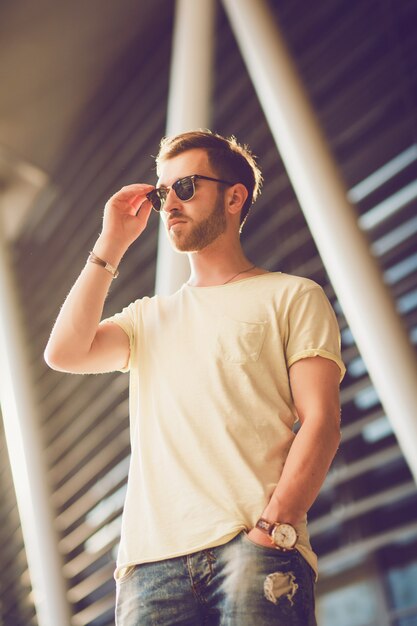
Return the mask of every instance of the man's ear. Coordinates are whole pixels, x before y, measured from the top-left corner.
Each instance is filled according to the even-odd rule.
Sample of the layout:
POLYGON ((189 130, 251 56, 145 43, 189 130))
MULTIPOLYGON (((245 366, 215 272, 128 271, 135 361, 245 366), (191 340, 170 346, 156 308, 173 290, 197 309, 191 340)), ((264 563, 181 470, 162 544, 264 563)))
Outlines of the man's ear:
POLYGON ((230 213, 233 214, 239 213, 242 209, 245 202, 248 196, 248 191, 245 186, 241 183, 237 183, 228 190, 227 197, 227 208, 230 213))

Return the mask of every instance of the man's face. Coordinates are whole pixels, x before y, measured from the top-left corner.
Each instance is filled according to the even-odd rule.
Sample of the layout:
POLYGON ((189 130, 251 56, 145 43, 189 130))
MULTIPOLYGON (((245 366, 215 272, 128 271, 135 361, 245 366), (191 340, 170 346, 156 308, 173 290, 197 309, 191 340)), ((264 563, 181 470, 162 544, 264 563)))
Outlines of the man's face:
MULTIPOLYGON (((161 212, 171 242, 176 250, 184 252, 193 252, 202 250, 212 243, 225 232, 227 225, 224 204, 224 187, 213 181, 197 179, 195 183, 195 196, 190 200, 185 202, 180 200, 172 189, 170 190, 165 204, 161 212)), ((169 187, 179 179, 189 175, 196 174, 217 177, 210 167, 206 152, 201 149, 192 149, 164 162, 160 165, 158 185, 169 187)))

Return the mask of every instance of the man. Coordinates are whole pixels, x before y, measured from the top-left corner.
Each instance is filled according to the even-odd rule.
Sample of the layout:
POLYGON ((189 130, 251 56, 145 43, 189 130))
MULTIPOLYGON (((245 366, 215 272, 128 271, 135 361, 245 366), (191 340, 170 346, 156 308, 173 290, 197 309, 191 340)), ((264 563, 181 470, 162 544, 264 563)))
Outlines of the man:
POLYGON ((308 279, 270 272, 251 264, 241 248, 239 234, 247 213, 259 190, 261 174, 249 150, 230 140, 209 132, 196 131, 163 140, 157 160, 158 185, 131 184, 117 192, 105 205, 102 231, 81 274, 62 307, 44 355, 50 367, 75 374, 130 370, 131 461, 116 573, 117 590, 116 623, 120 626, 180 625, 263 626, 314 626, 314 583, 318 564, 307 537, 306 514, 318 493, 340 441, 339 383, 344 373, 336 318, 320 286, 308 279), (110 319, 101 321, 104 300, 124 253, 144 232, 152 207, 160 213, 173 247, 188 254, 192 271, 188 282, 172 296, 141 298, 110 319), (302 425, 295 436, 292 428, 298 419, 302 425))

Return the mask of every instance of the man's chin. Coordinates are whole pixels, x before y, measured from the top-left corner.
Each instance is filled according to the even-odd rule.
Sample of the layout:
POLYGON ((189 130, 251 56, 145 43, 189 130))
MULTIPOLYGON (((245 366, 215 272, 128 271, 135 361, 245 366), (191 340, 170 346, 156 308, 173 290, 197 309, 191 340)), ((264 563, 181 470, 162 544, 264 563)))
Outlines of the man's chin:
POLYGON ((172 247, 176 252, 181 253, 185 253, 190 252, 192 251, 186 241, 181 241, 178 237, 172 236, 169 232, 169 240, 172 247))
POLYGON ((187 246, 186 244, 173 241, 171 238, 170 241, 171 245, 175 252, 177 252, 183 254, 197 252, 201 249, 196 249, 196 247, 194 246, 187 246))

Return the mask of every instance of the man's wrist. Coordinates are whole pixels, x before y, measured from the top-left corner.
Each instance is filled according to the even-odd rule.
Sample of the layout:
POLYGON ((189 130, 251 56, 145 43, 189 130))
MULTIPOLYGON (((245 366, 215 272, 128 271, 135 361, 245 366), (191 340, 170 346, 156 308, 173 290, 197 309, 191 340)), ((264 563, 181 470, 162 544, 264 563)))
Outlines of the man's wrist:
POLYGON ((295 525, 301 522, 305 516, 305 512, 300 512, 292 510, 274 494, 273 494, 270 500, 264 510, 261 517, 271 522, 289 523, 290 524, 295 525))
POLYGON ((266 519, 271 522, 284 521, 283 516, 285 512, 280 504, 273 494, 270 500, 264 510, 262 514, 262 518, 266 519))
POLYGON ((126 251, 126 248, 116 242, 112 241, 108 238, 100 235, 93 247, 92 250, 95 255, 104 260, 113 266, 117 268, 126 251))
POLYGON ((102 267, 109 273, 112 275, 113 279, 117 278, 119 274, 119 270, 114 266, 110 264, 110 263, 99 257, 92 251, 90 251, 90 254, 87 261, 98 265, 102 267))
POLYGON ((255 525, 255 529, 259 530, 267 535, 270 540, 276 548, 285 551, 294 549, 298 539, 298 534, 294 526, 288 523, 274 522, 272 523, 263 518, 259 518, 255 525))

